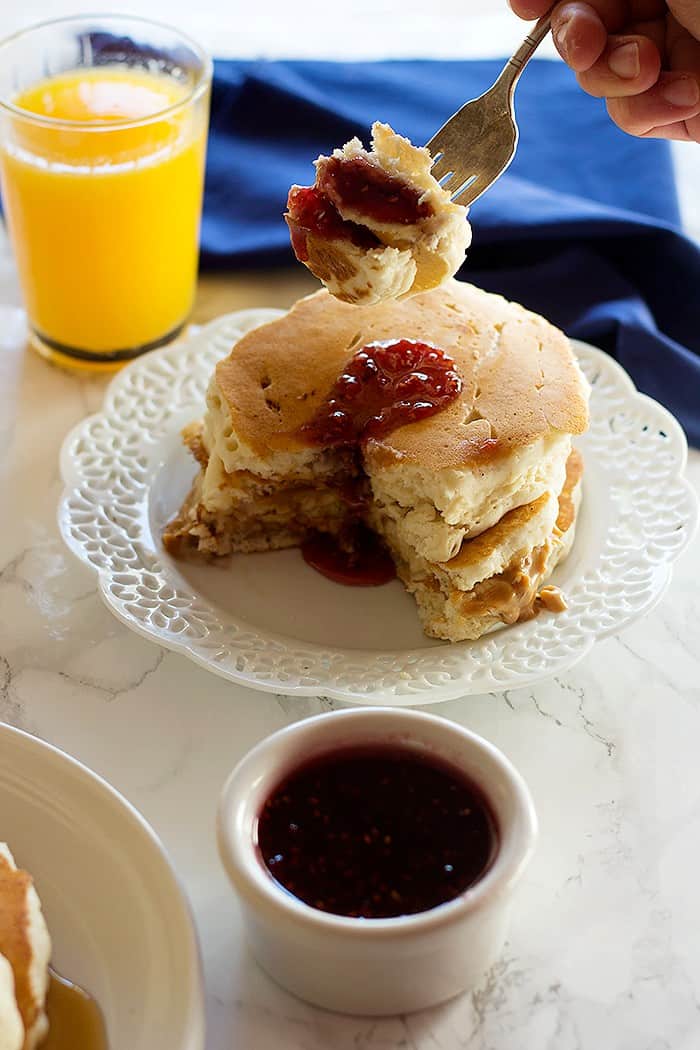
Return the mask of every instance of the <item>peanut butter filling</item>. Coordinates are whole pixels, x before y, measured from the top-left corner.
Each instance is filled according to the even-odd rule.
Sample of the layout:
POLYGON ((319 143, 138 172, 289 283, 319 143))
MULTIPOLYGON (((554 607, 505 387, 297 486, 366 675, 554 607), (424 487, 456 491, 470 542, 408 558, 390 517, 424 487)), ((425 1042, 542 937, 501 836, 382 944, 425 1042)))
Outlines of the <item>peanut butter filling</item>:
POLYGON ((504 572, 478 584, 469 592, 460 597, 460 611, 463 615, 472 617, 495 616, 504 623, 509 624, 532 618, 538 614, 537 587, 545 575, 551 544, 548 540, 525 556, 514 559, 504 572))
POLYGON ((543 608, 550 612, 557 613, 565 611, 568 607, 564 596, 558 587, 552 585, 548 585, 540 589, 537 596, 537 600, 543 608))

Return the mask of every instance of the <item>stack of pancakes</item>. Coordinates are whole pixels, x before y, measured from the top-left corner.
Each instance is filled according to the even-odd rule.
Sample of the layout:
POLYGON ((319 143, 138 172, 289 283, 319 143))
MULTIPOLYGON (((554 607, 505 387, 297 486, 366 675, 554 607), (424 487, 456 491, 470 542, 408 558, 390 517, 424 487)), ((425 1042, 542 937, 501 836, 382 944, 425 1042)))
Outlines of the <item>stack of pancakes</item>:
POLYGON ((45 1011, 51 943, 39 900, 30 875, 16 867, 12 854, 4 843, 0 843, 0 1047, 4 1050, 34 1050, 48 1033, 48 1022, 45 1011))
POLYGON ((284 317, 247 333, 217 367, 209 388, 205 420, 186 429, 185 439, 202 467, 178 518, 167 527, 163 541, 171 552, 215 554, 268 550, 301 544, 313 531, 343 536, 349 520, 360 515, 387 543, 400 577, 415 599, 427 634, 452 641, 478 637, 494 625, 532 615, 539 590, 573 541, 582 463, 572 448, 572 436, 586 430, 588 389, 565 336, 543 319, 517 305, 451 279, 435 290, 365 308, 336 301, 324 290, 298 302, 284 317), (318 447, 305 442, 299 430, 314 417, 351 356, 366 344, 400 339, 431 343, 451 356, 463 382, 459 398, 430 418, 403 426, 356 449, 318 447))

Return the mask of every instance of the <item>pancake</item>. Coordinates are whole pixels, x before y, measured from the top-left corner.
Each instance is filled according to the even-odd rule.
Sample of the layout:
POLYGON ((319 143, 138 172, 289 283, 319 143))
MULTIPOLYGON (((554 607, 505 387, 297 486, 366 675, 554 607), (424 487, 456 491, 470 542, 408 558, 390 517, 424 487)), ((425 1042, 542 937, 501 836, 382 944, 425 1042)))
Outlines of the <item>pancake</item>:
MULTIPOLYGON (((16 867, 12 854, 6 844, 0 842, 0 953, 9 963, 13 974, 15 999, 22 1026, 23 1041, 18 1044, 24 1050, 33 1050, 47 1034, 48 1022, 45 1011, 51 943, 39 900, 30 875, 16 867)), ((12 1026, 15 1020, 10 1017, 12 1026)))
POLYGON ((24 1043, 24 1027, 17 1003, 15 992, 14 976, 11 964, 4 956, 0 955, 0 1050, 22 1050, 24 1043))
MULTIPOLYGON (((543 319, 506 300, 453 280, 439 288, 404 300, 367 307, 347 306, 323 291, 301 300, 283 317, 245 334, 217 367, 209 387, 205 419, 186 428, 185 439, 201 468, 178 517, 165 529, 164 544, 175 556, 260 551, 299 545, 316 532, 328 533, 345 543, 349 528, 359 517, 387 541, 402 580, 425 608, 425 629, 439 637, 471 637, 457 615, 441 628, 447 596, 463 596, 546 546, 536 572, 528 572, 536 587, 549 575, 561 546, 553 538, 562 499, 573 517, 573 486, 567 483, 567 463, 571 463, 572 437, 586 430, 588 389, 565 336, 543 319), (399 340, 426 343, 447 353, 462 384, 457 397, 436 414, 350 446, 311 444, 302 429, 318 416, 339 376, 363 346, 399 340)), ((487 609, 482 616, 483 630, 495 622, 487 609)))
POLYGON ((344 302, 371 305, 385 300, 401 298, 409 293, 416 281, 417 265, 410 250, 391 246, 361 247, 348 240, 323 238, 308 232, 306 239, 306 257, 303 261, 307 267, 324 285, 332 296, 344 302))
POLYGON ((400 337, 429 342, 446 351, 453 359, 464 384, 460 398, 432 418, 398 428, 380 440, 370 441, 363 450, 363 470, 370 478, 374 497, 405 534, 405 539, 432 560, 447 560, 458 551, 462 540, 487 529, 511 509, 537 498, 545 491, 560 492, 572 436, 587 427, 587 388, 564 335, 544 320, 503 299, 452 280, 439 289, 403 301, 369 308, 346 306, 322 291, 299 301, 288 314, 243 336, 229 357, 218 365, 210 388, 202 438, 210 456, 201 496, 206 511, 219 510, 220 477, 243 469, 262 477, 315 484, 339 473, 337 452, 306 445, 298 430, 314 416, 336 378, 356 350, 368 343, 400 337))
POLYGON ((323 482, 316 484, 288 482, 278 485, 244 471, 222 476, 215 498, 203 499, 203 471, 198 475, 178 516, 168 525, 163 537, 166 548, 176 556, 183 556, 194 549, 200 554, 219 556, 235 553, 252 553, 298 546, 313 533, 323 532, 339 537, 348 520, 348 503, 342 497, 342 489, 323 482))
POLYGON ((415 147, 385 124, 375 123, 372 129, 372 148, 368 152, 357 137, 317 162, 315 187, 291 187, 286 217, 297 257, 325 284, 331 294, 348 303, 370 305, 432 289, 455 274, 464 259, 471 237, 466 208, 451 202, 450 196, 431 174, 432 159, 426 148, 415 147), (374 195, 374 211, 367 204, 368 195, 374 195))
POLYGON ((433 561, 403 541, 403 537, 393 521, 384 517, 379 509, 373 504, 370 520, 373 527, 385 537, 395 558, 405 566, 405 575, 413 580, 419 580, 429 576, 437 576, 463 591, 469 591, 477 584, 504 571, 514 558, 543 544, 552 535, 558 512, 558 499, 553 493, 545 492, 537 499, 507 513, 492 527, 475 537, 464 541, 457 554, 447 562, 433 561))
POLYGON ((546 494, 536 501, 509 513, 495 526, 473 539, 464 542, 458 555, 446 563, 431 563, 416 557, 406 560, 403 551, 396 549, 391 533, 384 535, 393 554, 399 577, 415 599, 424 630, 429 636, 453 642, 476 639, 495 626, 532 618, 543 608, 564 611, 566 604, 555 588, 543 587, 558 564, 568 556, 574 541, 577 512, 581 501, 582 457, 574 450, 569 458, 565 483, 558 500, 546 494))
POLYGON ((459 399, 431 419, 401 427, 367 449, 368 459, 382 464, 401 463, 436 470, 454 467, 482 470, 485 463, 555 432, 577 434, 587 427, 587 389, 565 336, 548 322, 514 303, 452 279, 441 287, 399 303, 387 303, 368 308, 338 303, 325 290, 299 300, 285 316, 252 330, 240 339, 229 356, 217 365, 209 405, 223 410, 220 450, 227 468, 243 466, 261 473, 287 473, 285 461, 276 458, 290 452, 311 460, 319 453, 305 444, 297 431, 314 416, 337 377, 357 349, 369 343, 400 338, 430 343, 450 354, 463 380, 463 390, 459 399))

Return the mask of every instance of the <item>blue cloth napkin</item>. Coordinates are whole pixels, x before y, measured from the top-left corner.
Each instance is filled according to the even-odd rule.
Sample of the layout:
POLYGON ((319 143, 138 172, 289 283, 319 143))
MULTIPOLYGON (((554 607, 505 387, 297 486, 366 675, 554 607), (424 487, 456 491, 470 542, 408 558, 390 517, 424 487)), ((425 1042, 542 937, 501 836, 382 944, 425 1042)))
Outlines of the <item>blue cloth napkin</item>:
MULTIPOLYGON (((512 167, 471 210, 474 242, 460 277, 526 304, 575 336, 607 349, 629 371, 639 388, 665 404, 678 417, 693 443, 700 446, 700 248, 681 233, 670 152, 666 142, 629 138, 611 123, 602 102, 584 95, 562 63, 531 62, 517 90, 517 111, 522 138, 512 167)), ((311 160, 357 134, 366 142, 371 121, 384 120, 416 143, 423 143, 461 103, 490 87, 503 63, 491 61, 396 61, 373 63, 220 61, 216 62, 202 235, 203 268, 280 264, 292 260, 287 229, 281 218, 290 184, 313 182, 311 160)))

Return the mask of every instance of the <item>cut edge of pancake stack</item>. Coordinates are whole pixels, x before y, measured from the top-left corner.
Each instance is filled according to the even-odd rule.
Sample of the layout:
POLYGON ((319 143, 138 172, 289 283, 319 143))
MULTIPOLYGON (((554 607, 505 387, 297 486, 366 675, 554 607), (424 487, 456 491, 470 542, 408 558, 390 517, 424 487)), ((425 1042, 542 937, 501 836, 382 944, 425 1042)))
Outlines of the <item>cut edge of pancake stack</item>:
POLYGON ((47 1035, 49 1027, 45 1007, 49 976, 48 969, 51 953, 51 941, 43 915, 39 898, 30 875, 17 867, 11 852, 5 843, 0 843, 0 1047, 4 1050, 34 1050, 47 1035))
MULTIPOLYGON (((175 555, 261 551, 299 545, 313 532, 331 533, 343 544, 349 521, 359 515, 357 493, 364 493, 361 516, 388 544, 403 583, 415 597, 425 632, 450 641, 476 638, 498 623, 509 623, 533 615, 541 587, 571 547, 580 497, 581 459, 572 449, 571 437, 587 429, 589 391, 565 336, 542 318, 506 300, 451 279, 438 288, 403 301, 363 307, 338 302, 324 290, 299 301, 286 315, 246 334, 217 367, 209 388, 205 420, 186 428, 185 439, 202 468, 179 515, 164 531, 165 546, 175 555), (299 433, 315 414, 350 358, 364 345, 394 339, 423 340, 451 356, 463 382, 460 397, 431 418, 409 424, 362 445, 360 451, 312 446, 299 433)), ((556 609, 557 599, 545 592, 544 605, 556 609)))

